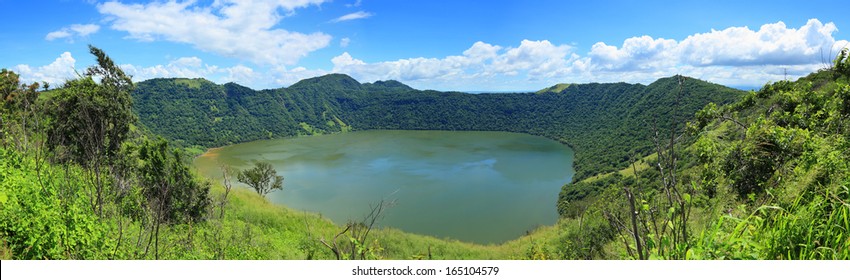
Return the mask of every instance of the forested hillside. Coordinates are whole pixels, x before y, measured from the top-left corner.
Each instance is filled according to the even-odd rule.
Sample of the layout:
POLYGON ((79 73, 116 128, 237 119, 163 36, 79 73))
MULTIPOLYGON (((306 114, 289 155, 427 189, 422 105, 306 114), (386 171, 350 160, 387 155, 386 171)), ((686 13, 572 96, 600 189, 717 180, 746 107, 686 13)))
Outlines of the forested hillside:
POLYGON ((658 122, 658 128, 666 129, 670 122, 683 120, 710 102, 725 104, 741 97, 740 91, 694 79, 686 79, 687 94, 676 100, 677 77, 663 78, 649 85, 618 83, 573 85, 558 91, 510 94, 474 94, 415 90, 396 81, 379 82, 362 84, 343 74, 333 74, 301 81, 287 88, 256 91, 230 83, 222 86, 203 80, 171 79, 157 79, 141 82, 134 94, 134 106, 142 123, 156 133, 184 144, 210 147, 267 138, 337 132, 352 129, 459 130, 479 130, 521 132, 548 137, 569 145, 576 151, 577 179, 626 167, 630 158, 650 153, 651 136, 645 128, 658 122), (677 101, 680 105, 678 110, 671 109, 677 101))
MULTIPOLYGON (((659 141, 654 144, 655 153, 620 171, 593 177, 565 186, 558 201, 563 236, 549 252, 567 252, 566 258, 611 258, 611 254, 642 259, 850 259, 850 139, 850 63, 844 50, 835 61, 835 65, 794 81, 779 81, 747 94, 741 101, 722 106, 712 103, 697 112, 693 121, 677 123, 672 133, 659 133, 659 141)), ((687 94, 687 86, 682 86, 682 93, 687 94)))
POLYGON ((681 76, 661 79, 649 85, 611 84, 562 85, 533 94, 472 94, 413 90, 395 81, 361 84, 342 74, 305 80, 285 89, 256 91, 233 84, 218 86, 203 80, 175 79, 149 81, 136 85, 102 50, 89 46, 98 63, 78 77, 52 89, 46 84, 22 83, 14 71, 0 70, 0 232, 0 259, 564 259, 850 259, 850 129, 850 61, 846 48, 835 60, 833 65, 795 81, 779 81, 739 96, 740 92, 681 76), (247 174, 222 165, 223 183, 196 176, 185 153, 155 133, 161 133, 186 145, 217 145, 268 137, 380 128, 415 129, 472 129, 519 131, 550 137, 575 146, 583 179, 564 186, 558 200, 559 222, 500 245, 480 245, 405 233, 393 229, 371 228, 384 203, 373 206, 370 217, 337 226, 319 215, 294 211, 271 203, 246 188, 233 188, 233 178, 247 174))
MULTIPOLYGON (((130 94, 136 85, 102 50, 89 46, 99 63, 87 69, 82 76, 51 89, 48 84, 22 83, 17 73, 3 69, 0 73, 0 188, 0 259, 324 259, 339 258, 376 259, 385 258, 400 259, 423 258, 456 259, 521 258, 524 244, 517 242, 499 247, 470 244, 401 232, 393 229, 372 229, 369 236, 363 236, 360 228, 349 231, 348 225, 337 225, 317 214, 296 211, 271 203, 247 188, 233 188, 238 171, 222 166, 228 178, 222 182, 212 182, 195 174, 184 151, 139 125, 130 94), (333 239, 333 250, 323 244, 333 239)), ((212 85, 204 81, 183 79, 178 82, 196 88, 212 85)), ((231 93, 242 87, 225 85, 231 93)))

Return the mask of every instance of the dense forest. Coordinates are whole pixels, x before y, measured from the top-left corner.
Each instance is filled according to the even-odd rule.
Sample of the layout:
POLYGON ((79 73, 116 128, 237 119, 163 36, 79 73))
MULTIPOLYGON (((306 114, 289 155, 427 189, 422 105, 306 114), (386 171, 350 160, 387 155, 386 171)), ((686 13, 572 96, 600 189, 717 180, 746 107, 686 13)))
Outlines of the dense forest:
POLYGON ((428 130, 466 130, 519 132, 548 137, 571 146, 576 152, 576 178, 581 179, 599 173, 605 173, 627 167, 630 158, 651 153, 651 136, 646 128, 655 125, 664 131, 672 121, 683 120, 709 103, 726 104, 742 96, 741 91, 689 78, 685 84, 688 93, 680 97, 674 94, 678 77, 663 78, 649 85, 620 83, 606 84, 578 84, 563 88, 550 88, 537 93, 492 94, 471 94, 456 92, 420 91, 394 81, 361 84, 348 76, 339 73, 301 81, 287 88, 256 91, 232 83, 217 85, 202 79, 155 79, 141 82, 133 95, 140 122, 153 132, 184 145, 210 147, 267 138, 372 129, 428 130), (681 105, 673 111, 675 102, 681 105))
MULTIPOLYGON (((562 236, 546 253, 551 257, 589 259, 626 257, 641 259, 850 259, 850 152, 850 81, 850 62, 845 48, 836 59, 834 65, 794 81, 779 81, 747 94, 739 101, 723 106, 711 103, 697 112, 690 121, 675 123, 666 134, 660 132, 654 145, 655 153, 645 158, 633 161, 631 166, 620 171, 596 176, 565 186, 559 198, 562 236)), ((684 86, 679 94, 687 94, 684 86)))
MULTIPOLYGON (((45 83, 22 84, 17 73, 2 69, 0 80, 0 259, 33 259, 850 259, 850 62, 844 49, 831 66, 794 81, 779 81, 747 93, 681 76, 663 78, 649 85, 617 84, 560 84, 533 94, 470 94, 454 92, 419 91, 393 81, 362 84, 342 74, 304 80, 284 89, 256 91, 234 84, 217 85, 201 79, 156 79, 135 84, 101 49, 89 47, 97 62, 78 77, 52 89, 45 83), (257 139, 347 131, 360 129, 504 130, 545 136, 572 146, 576 152, 576 179, 563 187, 557 204, 561 220, 503 244, 479 245, 400 232, 389 228, 371 228, 383 209, 380 203, 362 220, 338 226, 316 214, 299 212, 273 204, 246 188, 232 187, 248 173, 221 166, 226 179, 218 183, 197 176, 190 166, 187 151, 257 139)), ((256 191, 277 187, 275 182, 256 191)))

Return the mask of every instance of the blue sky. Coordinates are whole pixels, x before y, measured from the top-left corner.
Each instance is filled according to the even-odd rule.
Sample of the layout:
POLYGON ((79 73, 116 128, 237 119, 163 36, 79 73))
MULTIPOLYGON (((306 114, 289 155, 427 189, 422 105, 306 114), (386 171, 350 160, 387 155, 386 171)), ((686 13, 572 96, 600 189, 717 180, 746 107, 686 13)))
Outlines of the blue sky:
POLYGON ((842 47, 849 47, 850 20, 841 1, 486 1, 297 0, 97 1, 93 0, 25 1, 0 0, 0 13, 9 26, 0 33, 0 67, 19 72, 25 81, 47 81, 54 85, 74 76, 74 69, 81 70, 94 63, 86 48, 89 43, 103 49, 138 81, 158 77, 202 77, 218 83, 235 82, 257 89, 284 87, 305 78, 331 73, 345 73, 363 82, 394 79, 420 89, 475 91, 516 91, 535 90, 558 83, 613 82, 649 83, 661 77, 681 74, 731 86, 756 87, 770 81, 797 77, 824 67, 822 58, 842 47))

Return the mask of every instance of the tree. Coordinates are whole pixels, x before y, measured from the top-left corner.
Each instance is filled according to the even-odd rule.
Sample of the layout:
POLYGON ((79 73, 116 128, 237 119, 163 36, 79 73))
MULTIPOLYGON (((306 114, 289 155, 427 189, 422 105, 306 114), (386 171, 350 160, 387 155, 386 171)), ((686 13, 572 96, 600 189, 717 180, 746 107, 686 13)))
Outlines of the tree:
POLYGON ((60 90, 51 110, 52 118, 48 132, 48 149, 57 152, 58 160, 73 161, 85 167, 92 173, 90 177, 95 185, 92 206, 100 213, 103 203, 103 191, 105 184, 103 180, 104 167, 111 164, 122 143, 127 137, 131 126, 137 119, 132 110, 132 98, 130 94, 134 87, 130 78, 101 50, 90 45, 90 51, 96 58, 98 64, 87 69, 85 76, 78 79, 67 81, 60 90), (100 78, 100 83, 95 82, 95 78, 100 78))
POLYGON ((256 162, 253 168, 239 172, 237 176, 238 181, 246 184, 253 188, 259 194, 264 197, 269 193, 275 190, 281 190, 283 187, 283 177, 276 174, 276 173, 272 166, 267 162, 256 162))
POLYGON ((839 53, 834 61, 833 69, 837 75, 841 75, 850 76, 850 56, 848 53, 848 48, 843 48, 839 53))
POLYGON ((20 82, 19 75, 6 69, 0 70, 0 142, 3 142, 5 147, 5 136, 10 133, 17 131, 17 137, 13 137, 19 150, 26 152, 29 146, 30 133, 38 129, 31 126, 38 126, 40 122, 36 117, 36 100, 39 94, 38 90, 40 86, 38 82, 29 84, 20 82))
POLYGON ((198 222, 203 221, 211 203, 209 196, 209 184, 199 182, 192 174, 189 167, 184 163, 183 156, 179 149, 170 149, 166 140, 160 139, 153 141, 146 140, 139 149, 139 172, 140 180, 143 185, 143 194, 146 198, 147 206, 153 215, 152 233, 149 237, 148 247, 153 240, 155 258, 159 260, 159 233, 161 223, 168 223, 198 222))

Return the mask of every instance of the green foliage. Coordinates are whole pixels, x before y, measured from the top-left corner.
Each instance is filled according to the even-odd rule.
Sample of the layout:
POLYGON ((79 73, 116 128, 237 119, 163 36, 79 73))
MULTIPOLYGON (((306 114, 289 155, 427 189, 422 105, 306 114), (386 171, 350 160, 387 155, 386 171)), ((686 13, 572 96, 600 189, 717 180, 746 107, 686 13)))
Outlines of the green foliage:
POLYGON ((106 186, 105 170, 116 160, 116 155, 129 134, 131 125, 136 122, 136 116, 132 110, 132 100, 130 93, 133 89, 132 81, 113 62, 102 50, 89 45, 91 53, 96 56, 98 64, 87 69, 86 76, 67 81, 45 108, 48 126, 46 130, 48 151, 53 153, 54 160, 79 164, 87 168, 89 180, 93 181, 95 198, 91 205, 101 214, 103 209, 106 186), (100 84, 94 81, 95 77, 100 79, 100 84))
POLYGON ((615 230, 606 220, 601 211, 587 211, 580 214, 581 216, 562 222, 561 234, 558 240, 559 248, 559 258, 566 259, 579 259, 586 260, 611 258, 605 250, 605 246, 615 238, 615 230))
POLYGON ((616 173, 609 175, 605 175, 595 180, 584 180, 565 185, 559 193, 557 209, 560 217, 573 218, 577 217, 584 212, 587 207, 595 200, 595 196, 602 192, 608 186, 613 185, 622 180, 622 176, 616 173))
POLYGON ((850 174, 850 110, 847 106, 850 87, 845 79, 826 69, 793 82, 783 81, 766 85, 761 90, 748 93, 738 102, 726 105, 709 104, 697 112, 694 121, 688 123, 686 133, 680 137, 674 150, 680 159, 673 164, 655 159, 649 161, 650 165, 665 167, 597 176, 565 186, 561 194, 559 209, 565 223, 572 225, 562 239, 564 258, 584 258, 603 247, 608 249, 594 258, 616 255, 629 258, 672 259, 849 259, 850 225, 847 221, 850 174), (600 239, 604 247, 575 246, 585 240, 593 240, 593 231, 575 231, 574 226, 580 218, 584 224, 607 220, 616 237, 600 239), (629 193, 636 198, 634 216, 629 210, 629 193), (642 247, 647 254, 636 254, 642 247), (632 228, 631 216, 638 226, 632 228), (601 213, 603 217, 593 217, 594 213, 601 213))
POLYGON ((843 48, 839 53, 834 61, 833 69, 838 75, 842 75, 846 77, 850 77, 850 56, 848 56, 848 48, 843 48))
POLYGON ((115 244, 106 237, 109 230, 109 225, 98 219, 90 207, 87 197, 80 182, 82 181, 79 169, 63 170, 53 167, 46 168, 41 177, 35 172, 36 164, 32 158, 24 156, 16 152, 0 148, 0 193, 5 199, 0 200, 0 237, 9 248, 13 257, 19 259, 105 259, 115 244))
POLYGON ((138 158, 141 164, 137 167, 139 174, 140 182, 143 187, 142 193, 149 207, 157 211, 164 222, 174 223, 198 222, 202 221, 211 202, 209 196, 209 183, 199 181, 183 160, 183 156, 179 149, 169 149, 169 144, 164 140, 160 139, 155 141, 145 140, 138 150, 138 158))
POLYGON ((132 110, 132 100, 130 93, 133 89, 133 85, 129 78, 100 49, 90 46, 91 53, 95 55, 99 64, 88 69, 85 77, 66 82, 48 110, 51 114, 51 125, 48 132, 49 148, 63 158, 67 155, 68 159, 87 166, 101 164, 101 161, 109 162, 127 137, 130 125, 136 121, 136 117, 132 110), (94 81, 94 76, 101 79, 100 85, 94 81))
MULTIPOLYGON (((339 259, 321 243, 339 237, 347 258, 378 259, 590 259, 613 258, 687 259, 850 259, 850 88, 842 70, 847 63, 846 53, 838 56, 834 69, 814 73, 797 81, 780 81, 739 97, 737 91, 690 79, 682 85, 679 77, 661 79, 650 85, 596 84, 562 86, 537 94, 468 94, 415 90, 395 81, 362 84, 342 74, 305 80, 285 89, 255 91, 233 84, 218 86, 203 80, 161 79, 144 82, 132 94, 144 125, 177 141, 179 146, 216 145, 303 133, 324 133, 358 129, 504 130, 542 135, 573 145, 577 155, 578 181, 566 185, 559 194, 558 210, 562 218, 555 226, 543 227, 505 244, 483 246, 371 227, 374 223, 333 224, 319 215, 303 213, 269 203, 249 190, 224 188, 204 182, 188 169, 187 156, 164 140, 149 135, 126 114, 131 102, 118 94, 133 89, 129 80, 102 51, 91 48, 100 65, 56 90, 39 92, 37 84, 20 86, 16 73, 0 71, 0 91, 2 95, 0 164, 0 257, 22 259, 339 259), (672 147, 653 143, 651 127, 660 135, 673 135, 672 147), (644 158, 646 167, 620 170, 652 151, 659 156, 644 158), (94 119, 125 119, 127 127, 94 119), (685 133, 681 126, 696 112, 685 133), (674 92, 680 85, 686 95, 677 97, 674 92), (57 135, 60 130, 74 135, 57 135)), ((268 178, 280 177, 271 172, 258 172, 268 178)))
MULTIPOLYGON (((578 180, 597 174, 610 172, 626 167, 632 155, 647 155, 651 150, 651 138, 643 129, 654 120, 671 114, 682 120, 709 102, 725 104, 739 97, 740 91, 696 80, 689 82, 689 95, 680 101, 683 110, 672 111, 668 108, 676 101, 670 91, 677 86, 673 78, 662 79, 648 86, 622 83, 606 84, 586 84, 555 87, 559 92, 502 94, 474 94, 415 90, 396 81, 379 82, 362 84, 345 75, 333 74, 304 80, 284 89, 255 91, 232 83, 221 86, 204 81, 197 81, 200 85, 187 86, 182 79, 155 79, 139 83, 134 95, 134 107, 140 116, 140 120, 154 132, 182 144, 191 145, 217 146, 266 138, 331 133, 350 130, 379 129, 509 131, 544 136, 570 145, 576 152, 575 170, 578 180)), ((659 127, 669 127, 669 123, 659 123, 659 127)))
POLYGON ((850 259, 850 233, 850 224, 846 222, 848 210, 848 184, 850 180, 850 156, 845 152, 850 150, 848 127, 850 120, 846 106, 848 85, 840 76, 825 75, 830 71, 820 71, 794 82, 783 81, 767 85, 757 93, 739 103, 719 108, 719 112, 742 112, 733 118, 721 117, 706 127, 721 127, 724 123, 735 122, 725 134, 736 134, 736 137, 704 137, 699 151, 708 155, 699 158, 706 170, 719 167, 719 172, 702 172, 704 181, 719 191, 727 185, 738 195, 739 204, 736 211, 728 211, 726 216, 718 218, 699 237, 691 255, 695 258, 752 259, 850 259))
POLYGON ((276 174, 275 170, 269 162, 256 162, 253 168, 241 171, 237 175, 238 181, 247 184, 257 192, 260 196, 264 197, 269 193, 276 190, 281 190, 283 187, 283 177, 276 174))
MULTIPOLYGON (((19 150, 24 150, 28 149, 30 142, 34 138, 33 131, 39 129, 44 124, 38 121, 39 105, 36 101, 40 95, 39 88, 39 83, 34 83, 30 84, 20 83, 19 76, 15 73, 3 68, 0 73, 0 142, 5 147, 7 144, 6 134, 14 134, 18 136, 14 141, 8 141, 16 145, 19 150)), ((45 81, 43 89, 46 90, 50 87, 45 81)))

